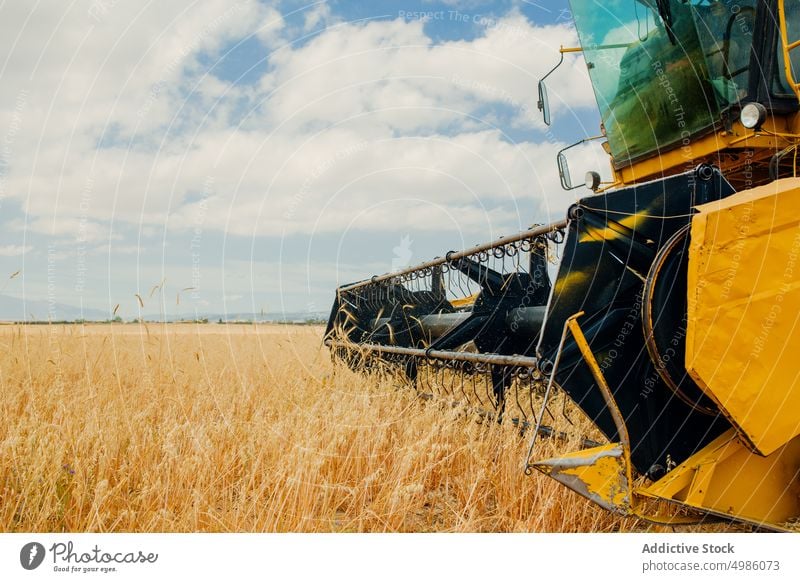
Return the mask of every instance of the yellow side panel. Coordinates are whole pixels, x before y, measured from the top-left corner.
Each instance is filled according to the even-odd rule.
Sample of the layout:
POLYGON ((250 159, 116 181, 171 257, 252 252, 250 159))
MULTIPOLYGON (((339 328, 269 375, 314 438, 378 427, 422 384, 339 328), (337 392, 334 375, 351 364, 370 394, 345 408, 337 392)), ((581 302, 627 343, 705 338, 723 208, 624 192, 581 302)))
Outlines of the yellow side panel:
POLYGON ((800 433, 800 178, 789 178, 736 194, 722 201, 697 207, 700 213, 692 219, 688 274, 687 369, 693 378, 717 404, 757 452, 767 456, 800 433))
POLYGON ((800 470, 800 438, 794 439, 771 455, 766 457, 755 454, 739 443, 732 428, 646 489, 637 489, 636 494, 677 502, 693 508, 748 521, 752 523, 777 529, 797 529, 800 514, 800 482, 797 477, 800 470))

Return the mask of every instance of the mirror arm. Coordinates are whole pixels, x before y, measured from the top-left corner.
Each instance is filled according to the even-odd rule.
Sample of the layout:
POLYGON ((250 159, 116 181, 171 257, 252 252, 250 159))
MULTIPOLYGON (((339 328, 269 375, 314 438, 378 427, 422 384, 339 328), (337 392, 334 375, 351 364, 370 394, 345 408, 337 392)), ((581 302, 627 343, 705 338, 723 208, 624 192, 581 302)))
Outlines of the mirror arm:
POLYGON ((538 82, 539 94, 539 99, 537 103, 537 107, 540 112, 543 112, 545 119, 545 124, 550 126, 549 119, 549 113, 544 112, 546 105, 543 95, 544 87, 544 81, 557 69, 563 64, 564 58, 564 54, 569 53, 583 52, 581 47, 566 47, 561 46, 559 50, 560 57, 556 65, 549 70, 538 82))
POLYGON ((554 71, 560 67, 564 60, 564 55, 566 51, 562 50, 559 50, 560 56, 559 60, 554 67, 551 68, 540 80, 540 82, 544 82, 554 71))
POLYGON ((568 167, 563 167, 559 160, 563 158, 566 163, 566 158, 563 154, 568 150, 584 143, 595 140, 607 137, 601 134, 600 135, 584 138, 572 144, 565 147, 558 151, 556 157, 562 188, 567 191, 573 190, 585 185, 581 184, 575 186, 571 186, 571 180, 566 181, 569 177, 565 177, 565 172, 569 172, 568 167))

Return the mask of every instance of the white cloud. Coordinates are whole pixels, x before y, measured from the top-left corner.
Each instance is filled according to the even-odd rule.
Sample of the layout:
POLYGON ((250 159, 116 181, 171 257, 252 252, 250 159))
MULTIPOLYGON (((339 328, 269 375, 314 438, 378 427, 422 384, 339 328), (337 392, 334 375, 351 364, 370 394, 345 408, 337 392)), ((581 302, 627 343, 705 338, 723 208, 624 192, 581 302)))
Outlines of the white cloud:
POLYGON ((338 21, 338 20, 333 14, 329 5, 329 4, 320 2, 304 12, 304 31, 308 32, 317 28, 320 26, 327 26, 338 21))
POLYGON ((31 251, 33 247, 29 245, 24 246, 11 244, 13 245, 8 245, 0 246, 0 256, 7 257, 21 256, 31 251))
MULTIPOLYGON (((192 227, 195 208, 182 202, 212 177, 216 186, 215 211, 206 217, 204 227, 267 235, 344 228, 355 211, 376 199, 420 198, 435 204, 453 204, 461 212, 500 200, 511 203, 539 195, 543 206, 563 200, 561 191, 549 200, 538 194, 556 191, 552 155, 558 144, 525 142, 514 146, 479 113, 487 104, 509 108, 518 127, 543 130, 534 107, 536 81, 556 58, 556 45, 575 36, 566 26, 536 27, 517 14, 497 22, 482 38, 433 45, 420 23, 396 20, 334 25, 303 46, 280 49, 270 57, 271 69, 256 89, 231 86, 214 77, 193 72, 199 51, 219 50, 226 39, 235 39, 275 16, 248 3, 210 3, 197 13, 173 9, 173 16, 146 13, 134 18, 117 5, 96 25, 83 13, 78 24, 69 12, 69 25, 39 24, 36 34, 46 36, 48 26, 53 28, 52 42, 66 44, 59 53, 44 51, 45 63, 33 77, 40 85, 30 90, 30 110, 54 112, 42 119, 31 112, 24 120, 26 143, 19 148, 32 155, 16 157, 8 188, 27 198, 27 210, 46 224, 65 223, 58 230, 73 229, 78 219, 148 225, 169 223, 169 227, 192 227), (96 149, 102 127, 115 129, 113 145, 96 149), (324 216, 288 212, 298 205, 311 210, 326 207, 324 216), (180 96, 191 88, 200 96, 200 103, 180 96), (58 69, 70 87, 66 91, 54 78, 58 69), (396 138, 416 135, 430 136, 421 142, 396 138), (257 107, 244 117, 231 111, 257 107), (342 153, 360 144, 367 146, 353 154, 342 153), (130 18, 129 29, 119 22, 130 18)), ((578 61, 574 59, 550 87, 556 114, 563 108, 561 94, 583 107, 592 99, 578 61)), ((408 213, 409 227, 427 228, 429 221, 415 219, 408 213)), ((384 225, 377 216, 359 226, 384 225)), ((325 8, 310 20, 329 17, 325 8)))
MULTIPOLYGON (((118 233, 137 231, 160 251, 140 249, 144 256, 158 255, 169 234, 211 230, 247 236, 268 236, 396 229, 406 232, 451 229, 475 242, 547 217, 560 216, 574 198, 559 187, 554 154, 563 145, 549 139, 535 109, 537 80, 558 60, 557 46, 577 43, 574 30, 566 25, 536 26, 515 11, 494 22, 477 39, 434 43, 421 22, 398 19, 346 24, 323 3, 308 12, 294 31, 274 7, 256 0, 152 3, 108 2, 98 12, 96 0, 80 0, 71 4, 45 0, 34 5, 17 2, 0 6, 0 140, 8 144, 0 184, 0 196, 18 202, 28 218, 12 220, 11 229, 89 244, 98 252, 139 254, 139 243, 118 233), (268 65, 251 84, 233 84, 224 80, 224 54, 249 39, 261 41, 268 65), (525 137, 517 144, 503 129, 525 137)), ((573 108, 595 107, 583 60, 568 55, 564 67, 550 78, 549 86, 555 124, 573 108)))
POLYGON ((278 10, 270 6, 261 6, 262 13, 255 33, 257 38, 269 48, 274 48, 286 44, 289 40, 287 37, 287 27, 284 18, 278 10))

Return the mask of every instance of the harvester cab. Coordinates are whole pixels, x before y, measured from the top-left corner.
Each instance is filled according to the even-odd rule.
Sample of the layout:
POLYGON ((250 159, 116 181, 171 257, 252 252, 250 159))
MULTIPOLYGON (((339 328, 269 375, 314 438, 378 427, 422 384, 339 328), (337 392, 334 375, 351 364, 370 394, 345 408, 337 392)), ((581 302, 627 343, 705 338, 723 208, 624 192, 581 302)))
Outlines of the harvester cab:
MULTIPOLYGON (((612 180, 602 184, 596 171, 587 176, 588 194, 571 207, 565 219, 462 251, 452 251, 419 266, 339 287, 327 327, 326 341, 335 356, 358 370, 394 370, 417 390, 468 403, 493 418, 530 428, 531 445, 525 472, 541 471, 609 510, 662 523, 691 523, 714 517, 777 530, 798 529, 800 510, 800 338, 794 331, 800 311, 800 179, 796 178, 800 128, 800 83, 800 3, 781 0, 635 0, 611 3, 571 0, 571 7, 581 46, 561 53, 582 52, 597 100, 612 180), (608 440, 549 460, 537 458, 536 438, 551 431, 542 421, 557 393, 569 398, 608 440), (546 263, 552 255, 561 259, 552 281, 546 263), (667 512, 661 501, 679 507, 667 512)), ((563 187, 574 188, 563 150, 557 159, 563 187)), ((550 124, 550 101, 544 81, 539 85, 539 106, 550 124)))

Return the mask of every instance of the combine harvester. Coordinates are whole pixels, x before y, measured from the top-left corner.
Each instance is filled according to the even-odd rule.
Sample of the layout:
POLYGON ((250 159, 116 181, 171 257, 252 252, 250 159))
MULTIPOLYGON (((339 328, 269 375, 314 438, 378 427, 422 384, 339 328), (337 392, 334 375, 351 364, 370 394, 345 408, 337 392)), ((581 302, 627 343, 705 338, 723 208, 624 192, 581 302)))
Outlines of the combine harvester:
MULTIPOLYGON (((582 47, 560 53, 583 51, 601 114, 603 146, 611 161, 613 181, 605 184, 597 172, 587 172, 585 186, 593 191, 571 207, 565 219, 396 272, 339 287, 325 337, 334 355, 356 369, 393 369, 418 390, 468 402, 500 421, 506 419, 532 427, 531 450, 525 462, 526 474, 538 470, 609 510, 659 523, 686 524, 720 518, 774 530, 800 530, 800 178, 796 178, 800 132, 800 3, 781 0, 630 0, 613 9, 596 0, 571 0, 572 11, 582 47), (571 399, 608 439, 556 458, 536 459, 535 438, 549 430, 542 421, 558 394, 571 399), (547 258, 560 256, 557 274, 551 282, 547 258)), ((564 148, 557 158, 563 188, 574 189, 564 148)), ((550 123, 545 79, 539 85, 539 108, 550 123)))

